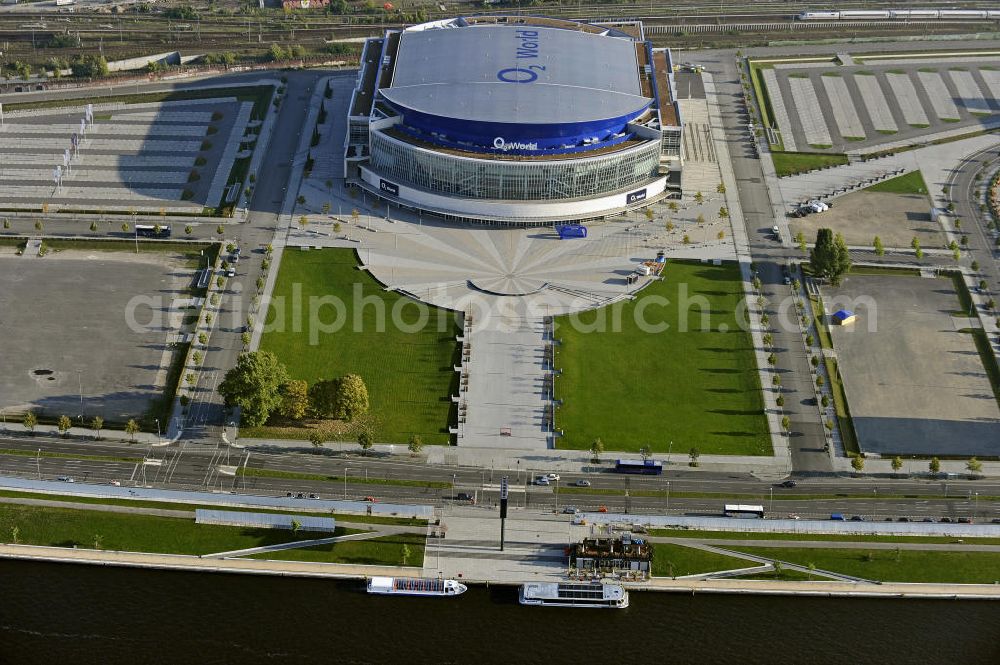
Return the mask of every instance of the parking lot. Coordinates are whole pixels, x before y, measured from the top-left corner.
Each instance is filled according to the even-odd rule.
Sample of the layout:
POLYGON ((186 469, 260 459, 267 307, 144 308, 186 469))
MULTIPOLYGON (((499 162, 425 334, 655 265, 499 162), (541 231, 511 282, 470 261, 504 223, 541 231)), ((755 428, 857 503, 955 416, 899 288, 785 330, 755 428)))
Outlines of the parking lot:
POLYGON ((0 127, 0 205, 7 209, 41 209, 44 204, 51 211, 119 211, 126 210, 191 213, 219 206, 225 194, 224 190, 236 159, 249 154, 249 145, 242 142, 254 104, 227 97, 127 104, 115 102, 93 104, 93 118, 81 135, 81 122, 86 116, 86 99, 72 100, 72 104, 64 107, 7 111, 4 125, 0 127), (57 188, 53 171, 62 168, 61 185, 57 188))
POLYGON ((0 247, 0 335, 5 342, 0 347, 0 411, 13 414, 30 409, 50 417, 83 415, 86 422, 96 414, 111 422, 141 416, 150 405, 150 400, 162 394, 171 355, 167 342, 174 339, 185 314, 171 307, 193 279, 193 272, 183 258, 165 252, 73 251, 50 252, 45 258, 16 255, 13 247, 0 247), (135 322, 149 324, 146 330, 132 330, 127 322, 132 310, 135 322), (132 302, 137 295, 143 302, 132 302))
POLYGON ((880 59, 854 55, 850 64, 784 63, 763 70, 763 79, 786 150, 843 152, 858 150, 947 130, 981 127, 987 120, 995 120, 1000 108, 1000 71, 983 59, 970 56, 880 59))
POLYGON ((950 277, 928 278, 879 275, 851 275, 838 287, 824 287, 823 293, 827 314, 845 307, 859 315, 856 324, 830 327, 857 437, 863 451, 890 455, 901 454, 968 456, 997 455, 1000 450, 1000 409, 971 334, 959 331, 971 324, 961 313, 958 297, 950 277))
POLYGON ((814 241, 818 228, 830 228, 843 235, 847 245, 871 247, 875 236, 879 236, 885 247, 909 248, 913 237, 919 238, 922 248, 941 247, 945 245, 945 238, 938 223, 931 220, 930 206, 926 195, 860 191, 837 198, 829 210, 799 218, 789 218, 789 227, 792 235, 802 232, 808 241, 814 241))

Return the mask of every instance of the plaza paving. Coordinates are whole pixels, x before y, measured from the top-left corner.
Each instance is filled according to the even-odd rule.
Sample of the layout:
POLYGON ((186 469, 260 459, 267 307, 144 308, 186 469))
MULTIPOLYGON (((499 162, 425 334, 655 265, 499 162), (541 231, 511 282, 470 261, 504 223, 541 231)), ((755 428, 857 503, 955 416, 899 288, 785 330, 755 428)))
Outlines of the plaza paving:
POLYGON ((844 66, 832 62, 782 63, 762 71, 775 122, 787 151, 829 150, 833 152, 876 150, 879 146, 904 139, 915 139, 948 129, 962 128, 969 133, 996 119, 1000 108, 1000 71, 993 69, 996 61, 956 56, 937 59, 899 58, 891 59, 855 58, 844 66))
POLYGON ((950 278, 932 278, 849 275, 841 286, 822 289, 827 314, 845 307, 858 313, 858 321, 850 326, 831 326, 834 347, 844 381, 850 411, 862 450, 875 453, 964 456, 1000 454, 1000 409, 971 335, 959 330, 975 324, 959 312, 960 303, 950 278))
POLYGON ((244 138, 254 104, 220 94, 219 98, 139 103, 94 103, 94 119, 79 138, 79 146, 74 150, 70 139, 80 132, 80 121, 85 116, 86 99, 74 100, 75 105, 48 109, 9 111, 0 133, 0 205, 9 209, 37 209, 46 204, 50 212, 76 210, 122 211, 127 210, 173 213, 197 213, 220 205, 234 161, 252 147, 252 137, 244 138), (63 173, 60 188, 53 181, 53 170, 64 165, 64 150, 71 149, 71 158, 63 173))
POLYGON ((0 409, 6 413, 22 413, 29 408, 52 417, 100 415, 110 422, 141 416, 154 398, 162 394, 172 353, 168 343, 177 341, 184 317, 182 290, 191 284, 194 274, 181 258, 168 253, 103 252, 70 250, 49 253, 46 257, 16 255, 12 246, 0 248, 0 313, 0 334, 5 341, 0 350, 0 409), (142 328, 131 329, 127 321, 130 315, 142 328))

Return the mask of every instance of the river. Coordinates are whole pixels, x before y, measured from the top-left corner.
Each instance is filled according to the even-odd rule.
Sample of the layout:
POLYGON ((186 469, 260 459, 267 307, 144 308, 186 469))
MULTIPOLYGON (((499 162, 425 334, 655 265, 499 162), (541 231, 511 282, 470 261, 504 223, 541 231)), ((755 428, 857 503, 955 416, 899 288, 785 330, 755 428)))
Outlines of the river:
POLYGON ((631 607, 623 611, 576 610, 520 607, 513 587, 474 588, 459 599, 408 599, 366 596, 359 582, 243 575, 144 570, 57 563, 0 561, 0 660, 4 665, 57 664, 251 664, 262 663, 410 664, 577 663, 751 664, 764 663, 879 665, 953 663, 957 665, 1000 664, 1000 602, 703 595, 633 592, 631 607))

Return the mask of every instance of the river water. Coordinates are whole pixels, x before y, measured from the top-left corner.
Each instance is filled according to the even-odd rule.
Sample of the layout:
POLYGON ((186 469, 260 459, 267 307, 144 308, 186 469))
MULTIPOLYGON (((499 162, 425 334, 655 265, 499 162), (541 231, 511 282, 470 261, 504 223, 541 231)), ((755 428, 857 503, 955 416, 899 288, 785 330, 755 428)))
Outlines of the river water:
POLYGON ((459 599, 408 599, 366 596, 360 582, 129 569, 58 563, 0 561, 0 661, 5 665, 83 663, 118 664, 215 664, 298 663, 375 664, 610 663, 719 664, 790 663, 797 664, 1000 664, 1000 602, 701 595, 633 592, 631 607, 623 612, 520 607, 513 587, 474 588, 459 599))

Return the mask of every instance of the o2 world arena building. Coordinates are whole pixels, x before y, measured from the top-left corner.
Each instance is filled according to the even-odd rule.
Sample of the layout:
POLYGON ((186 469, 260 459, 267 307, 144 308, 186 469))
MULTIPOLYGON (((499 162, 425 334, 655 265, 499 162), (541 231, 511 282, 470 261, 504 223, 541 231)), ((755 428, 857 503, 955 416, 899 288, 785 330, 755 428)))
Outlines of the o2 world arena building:
POLYGON ((350 107, 345 152, 346 179, 391 203, 451 219, 520 224, 547 224, 560 221, 594 219, 650 204, 653 200, 680 193, 682 124, 675 94, 670 50, 652 48, 638 23, 602 25, 533 17, 485 16, 436 21, 394 31, 367 41, 350 107))

